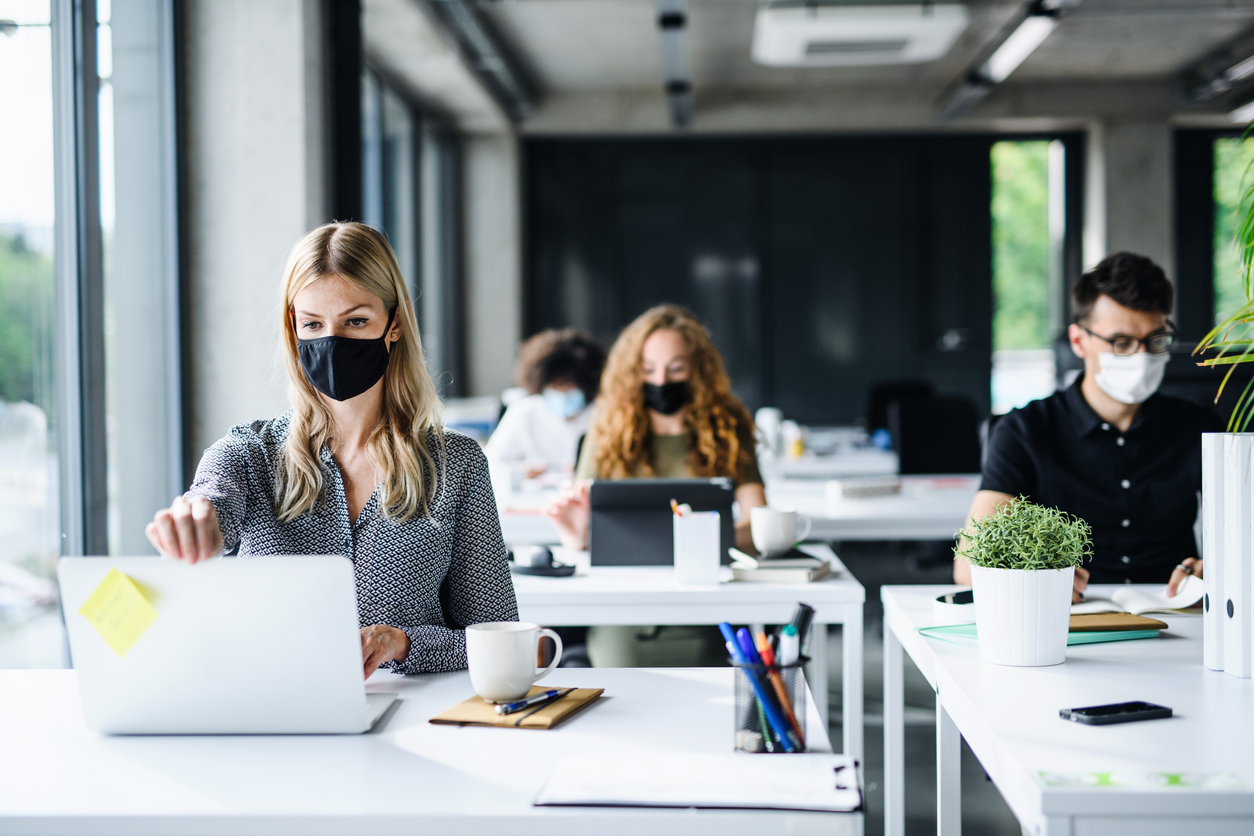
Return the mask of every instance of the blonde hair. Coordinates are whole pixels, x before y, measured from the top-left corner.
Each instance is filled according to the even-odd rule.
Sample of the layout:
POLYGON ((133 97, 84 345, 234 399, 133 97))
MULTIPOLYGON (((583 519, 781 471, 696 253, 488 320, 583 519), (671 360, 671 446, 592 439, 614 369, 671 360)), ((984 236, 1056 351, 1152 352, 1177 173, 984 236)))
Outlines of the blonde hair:
POLYGON ((689 352, 689 402, 683 419, 690 439, 690 464, 696 477, 737 477, 752 460, 754 447, 754 426, 749 413, 733 393, 720 356, 707 330, 689 311, 674 305, 662 305, 648 310, 625 328, 609 352, 596 409, 595 436, 600 442, 593 452, 597 475, 602 478, 625 478, 654 475, 650 462, 650 423, 643 397, 642 351, 647 339, 658 330, 674 330, 684 341, 689 352))
POLYGON ((300 361, 294 322, 293 300, 301 290, 322 279, 335 276, 379 298, 401 326, 399 339, 392 344, 384 377, 381 419, 366 441, 367 456, 382 475, 382 514, 386 518, 404 521, 430 512, 430 505, 440 486, 440 467, 425 442, 434 434, 438 456, 442 459, 444 449, 437 393, 426 367, 411 301, 394 253, 381 233, 358 222, 329 223, 306 234, 293 248, 288 257, 282 285, 283 354, 293 414, 276 486, 277 517, 284 524, 313 509, 324 497, 325 488, 320 453, 333 437, 334 421, 319 392, 307 378, 300 361))

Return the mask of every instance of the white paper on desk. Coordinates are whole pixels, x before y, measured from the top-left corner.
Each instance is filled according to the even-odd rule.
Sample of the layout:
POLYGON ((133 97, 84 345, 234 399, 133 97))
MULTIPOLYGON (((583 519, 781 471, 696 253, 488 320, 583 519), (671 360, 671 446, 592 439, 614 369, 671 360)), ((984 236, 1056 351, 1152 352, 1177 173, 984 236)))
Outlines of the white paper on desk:
POLYGON ((539 805, 685 807, 804 810, 811 811, 846 812, 861 808, 862 799, 853 760, 845 755, 821 754, 759 755, 738 753, 714 754, 622 752, 571 755, 563 758, 534 803, 539 805))
POLYGON ((1127 612, 1137 615, 1148 613, 1183 614, 1176 610, 1195 606, 1202 599, 1205 589, 1203 581, 1192 574, 1186 578, 1176 596, 1167 598, 1165 584, 1158 592, 1132 588, 1121 588, 1114 591, 1108 598, 1094 597, 1071 606, 1071 615, 1117 612, 1127 612))

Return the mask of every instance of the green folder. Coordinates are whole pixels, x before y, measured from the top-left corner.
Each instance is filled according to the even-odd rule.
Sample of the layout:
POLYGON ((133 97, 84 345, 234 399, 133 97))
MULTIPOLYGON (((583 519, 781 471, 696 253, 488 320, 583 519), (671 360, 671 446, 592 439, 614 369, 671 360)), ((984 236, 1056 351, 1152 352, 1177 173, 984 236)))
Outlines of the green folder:
MULTIPOLYGON (((1155 628, 1147 630, 1068 632, 1068 646, 1074 645, 1153 638, 1157 638, 1161 632, 1155 628)), ((971 648, 978 648, 977 628, 975 624, 962 624, 920 628, 918 632, 924 636, 971 648)))

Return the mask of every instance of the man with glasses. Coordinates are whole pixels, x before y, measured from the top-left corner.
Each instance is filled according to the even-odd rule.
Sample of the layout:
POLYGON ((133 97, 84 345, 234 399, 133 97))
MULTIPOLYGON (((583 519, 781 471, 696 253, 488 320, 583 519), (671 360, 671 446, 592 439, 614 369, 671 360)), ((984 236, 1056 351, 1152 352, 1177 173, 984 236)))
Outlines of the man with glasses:
MULTIPOLYGON (((1082 376, 1069 388, 1010 412, 997 422, 989 439, 980 486, 968 519, 980 519, 1021 494, 1037 504, 1058 508, 1086 520, 1092 528, 1094 555, 1087 569, 1077 568, 1073 600, 1080 600, 1087 583, 1180 583, 1188 573, 1202 571, 1193 532, 1201 483, 1200 434, 1222 430, 1217 416, 1205 407, 1156 392, 1162 380, 1175 334, 1168 316, 1173 306, 1174 289, 1161 268, 1143 256, 1122 252, 1110 256, 1080 278, 1072 293, 1073 322, 1068 334, 1072 351, 1085 362, 1082 376)), ((970 583, 969 563, 958 557, 954 571, 955 582, 970 583)))

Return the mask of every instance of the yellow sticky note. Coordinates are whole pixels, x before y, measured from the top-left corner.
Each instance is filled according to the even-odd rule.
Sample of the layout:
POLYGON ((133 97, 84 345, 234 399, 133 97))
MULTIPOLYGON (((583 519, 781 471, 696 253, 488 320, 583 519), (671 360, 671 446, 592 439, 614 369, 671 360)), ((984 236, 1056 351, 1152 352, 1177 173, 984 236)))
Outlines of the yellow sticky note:
POLYGON ((120 657, 124 657, 134 644, 150 628, 158 613, 129 576, 113 568, 80 608, 79 612, 89 621, 105 641, 120 657))

